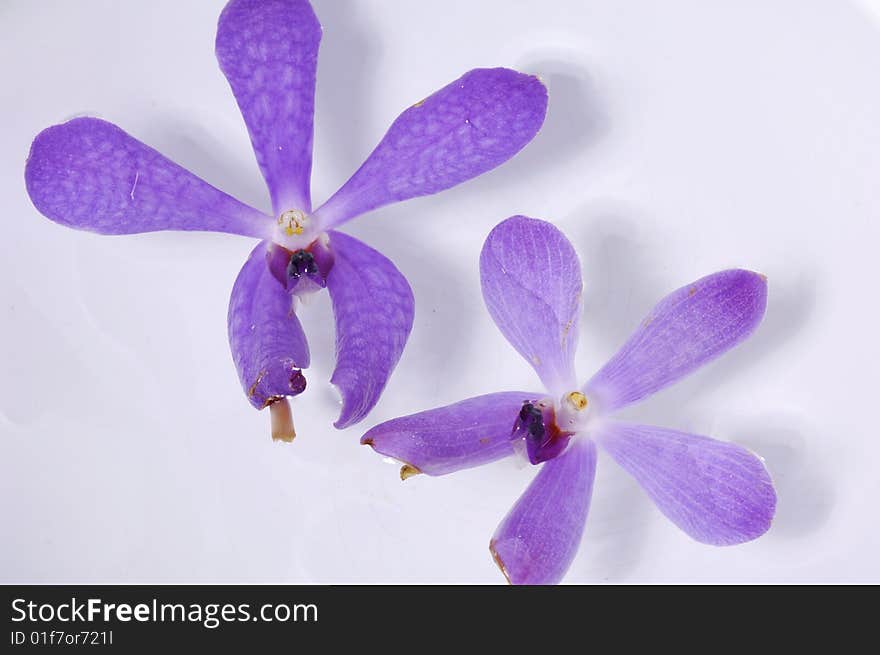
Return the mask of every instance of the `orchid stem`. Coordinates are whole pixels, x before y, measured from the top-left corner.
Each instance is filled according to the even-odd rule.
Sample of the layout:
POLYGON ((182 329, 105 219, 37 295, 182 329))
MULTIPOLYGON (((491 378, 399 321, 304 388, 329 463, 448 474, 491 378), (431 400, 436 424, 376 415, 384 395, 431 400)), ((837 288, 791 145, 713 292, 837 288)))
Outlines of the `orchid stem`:
POLYGON ((269 405, 271 424, 271 429, 272 439, 276 441, 292 442, 296 435, 293 423, 292 412, 288 399, 285 397, 276 399, 269 405))

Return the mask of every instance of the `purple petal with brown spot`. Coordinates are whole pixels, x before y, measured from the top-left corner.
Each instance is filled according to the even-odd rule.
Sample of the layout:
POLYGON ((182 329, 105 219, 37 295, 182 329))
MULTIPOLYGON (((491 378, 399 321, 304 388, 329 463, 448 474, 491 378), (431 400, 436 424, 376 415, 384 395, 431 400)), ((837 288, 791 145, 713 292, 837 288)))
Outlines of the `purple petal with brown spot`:
POLYGON ((536 585, 557 583, 562 579, 574 558, 581 540, 589 508, 596 466, 596 448, 592 441, 582 439, 573 442, 565 453, 543 464, 536 476, 497 529, 490 543, 490 549, 496 562, 510 583, 536 585))
POLYGON ((362 437, 361 443, 371 445, 378 453, 392 457, 429 475, 441 475, 491 462, 513 454, 513 427, 524 401, 535 398, 538 394, 526 392, 502 392, 471 398, 446 406, 394 419, 375 426, 362 437))

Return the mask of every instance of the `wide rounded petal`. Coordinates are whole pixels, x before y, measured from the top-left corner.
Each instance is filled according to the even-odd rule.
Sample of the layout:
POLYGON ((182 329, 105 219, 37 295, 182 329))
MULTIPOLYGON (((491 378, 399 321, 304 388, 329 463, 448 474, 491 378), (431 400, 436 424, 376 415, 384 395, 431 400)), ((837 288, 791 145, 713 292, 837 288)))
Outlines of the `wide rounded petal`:
POLYGON ((305 389, 305 380, 300 370, 309 367, 310 359, 308 345, 300 323, 294 312, 292 297, 272 274, 266 262, 269 244, 263 241, 254 249, 238 275, 231 294, 228 316, 229 339, 233 357, 244 390, 253 407, 261 409, 284 397, 297 395, 305 389))
POLYGON ((511 584, 556 584, 562 579, 574 558, 581 540, 589 508, 596 465, 596 449, 591 440, 579 439, 574 441, 565 453, 543 464, 537 475, 497 529, 490 543, 490 550, 496 562, 511 584))
POLYGON ((215 49, 220 66, 233 91, 248 129, 257 160, 269 188, 276 216, 287 210, 310 211, 310 179, 312 158, 314 102, 317 60, 322 29, 308 0, 231 0, 219 18, 215 49))
POLYGON ((537 77, 502 68, 473 70, 406 110, 395 120, 382 140, 355 174, 316 213, 324 227, 337 226, 363 213, 393 202, 435 193, 473 178, 502 164, 522 149, 536 134, 544 121, 547 105, 547 90, 537 77))
POLYGON ((734 545, 757 538, 769 529, 776 509, 776 494, 769 474, 759 458, 741 446, 704 437, 656 427, 610 422, 603 427, 598 437, 600 445, 639 482, 664 515, 695 540, 712 545, 734 545))
POLYGON ((377 452, 403 462, 409 471, 416 471, 431 475, 441 475, 491 462, 513 454, 513 426, 524 401, 537 396, 534 392, 501 392, 474 397, 446 406, 390 420, 375 426, 362 437, 361 443, 371 445, 377 452))
POLYGON ((270 236, 275 225, 269 217, 220 191, 109 122, 94 118, 78 118, 43 130, 32 144, 25 171, 26 187, 32 201, 38 210, 53 221, 73 228, 114 235, 169 230, 199 230, 232 233, 261 238, 270 236))
POLYGON ((578 257, 569 241, 556 227, 547 222, 522 216, 514 216, 503 221, 490 232, 483 247, 480 258, 481 281, 484 300, 491 316, 505 337, 536 371, 547 388, 557 395, 575 388, 573 357, 576 350, 583 284, 578 257))
POLYGON ((606 412, 613 411, 646 397, 671 384, 721 355, 742 341, 758 326, 765 312, 767 299, 767 284, 764 276, 746 270, 732 269, 709 275, 670 294, 655 307, 639 328, 613 357, 585 386, 585 392, 606 412))
POLYGON ((362 420, 377 402, 402 353, 412 327, 414 315, 414 298, 408 282, 391 261, 359 240, 339 232, 330 232, 330 248, 334 257, 334 264, 327 278, 327 287, 331 297, 336 326, 336 367, 330 381, 341 391, 343 404, 340 416, 334 425, 341 429, 362 420))

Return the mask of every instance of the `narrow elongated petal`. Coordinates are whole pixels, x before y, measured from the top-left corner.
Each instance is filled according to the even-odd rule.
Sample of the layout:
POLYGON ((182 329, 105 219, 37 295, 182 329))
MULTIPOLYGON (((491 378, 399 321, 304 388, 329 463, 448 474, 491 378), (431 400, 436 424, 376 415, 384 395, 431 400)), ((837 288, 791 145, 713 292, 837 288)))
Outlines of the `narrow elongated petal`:
POLYGON ((297 395, 305 389, 305 381, 300 369, 308 368, 310 358, 307 342, 300 323, 293 310, 292 299, 280 282, 273 276, 267 264, 268 243, 262 242, 252 252, 236 279, 231 296, 228 315, 229 338, 233 357, 244 391, 254 408, 261 409, 284 397, 297 395))
POLYGON ((372 428, 361 438, 361 443, 371 445, 378 453, 392 457, 428 475, 441 475, 495 461, 514 453, 512 442, 514 424, 524 401, 537 396, 532 392, 502 392, 475 397, 446 406, 387 421, 372 428))
POLYGON ((766 309, 767 287, 765 276, 745 270, 733 269, 707 276, 670 294, 655 307, 639 328, 616 354, 584 387, 587 395, 598 401, 603 411, 612 411, 637 401, 671 384, 721 355, 745 339, 760 323, 766 309))
POLYGON ((435 193, 475 177, 502 164, 524 147, 536 134, 543 123, 547 106, 547 91, 538 78, 502 68, 473 70, 402 113, 391 126, 383 139, 356 173, 317 213, 325 227, 337 226, 360 214, 393 202, 435 193))
POLYGON ((362 420, 376 403, 400 357, 413 324, 414 300, 409 284, 393 263, 375 250, 354 238, 339 232, 330 232, 330 247, 334 256, 334 264, 327 278, 327 287, 331 296, 336 325, 336 347, 337 363, 331 381, 341 392, 343 404, 340 416, 334 425, 341 429, 362 420))
POLYGON ((576 440, 565 453, 543 464, 540 471, 497 529, 490 543, 490 549, 496 562, 511 584, 556 584, 562 579, 574 558, 581 540, 589 508, 596 465, 596 447, 590 440, 576 440))
POLYGON ((578 338, 578 322, 581 311, 582 282, 579 261, 571 244, 555 226, 547 222, 522 216, 514 216, 502 222, 491 231, 483 247, 480 258, 480 268, 483 296, 490 315, 509 342, 534 368, 547 388, 557 394, 573 389, 575 382, 573 360, 578 338))
POLYGON ((216 54, 221 68, 233 91, 248 129, 257 160, 269 188, 276 216, 287 210, 310 211, 310 178, 312 158, 314 99, 318 50, 322 32, 319 22, 307 0, 231 0, 224 9, 219 20, 216 41, 216 54))
POLYGON ((32 201, 38 210, 53 221, 74 228, 106 234, 126 234, 168 230, 200 230, 232 233, 261 238, 271 235, 274 224, 269 217, 223 193, 109 122, 94 118, 78 118, 46 129, 38 135, 32 144, 25 171, 26 187, 32 201))
POLYGON ((740 446, 704 437, 655 427, 608 422, 598 438, 599 442, 612 457, 639 482, 664 515, 695 540, 712 545, 734 545, 757 538, 768 530, 775 512, 776 496, 769 474, 760 459, 740 446))

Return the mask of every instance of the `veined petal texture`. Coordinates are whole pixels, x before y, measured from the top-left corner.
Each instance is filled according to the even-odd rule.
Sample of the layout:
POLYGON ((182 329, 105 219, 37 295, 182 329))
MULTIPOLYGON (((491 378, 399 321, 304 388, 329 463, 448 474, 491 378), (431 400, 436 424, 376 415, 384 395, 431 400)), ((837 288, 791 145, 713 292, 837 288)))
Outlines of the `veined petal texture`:
POLYGON ((395 120, 382 140, 359 169, 316 213, 325 228, 337 226, 358 215, 393 202, 435 193, 454 186, 499 166, 518 152, 536 135, 544 120, 547 106, 547 90, 537 77, 502 68, 473 70, 406 110, 395 120))
POLYGON ((199 230, 231 233, 261 238, 270 236, 274 225, 271 218, 222 192, 107 121, 94 118, 78 118, 47 128, 37 136, 32 144, 25 171, 26 186, 31 199, 38 210, 53 221, 74 228, 106 234, 128 234, 167 230, 199 230))
POLYGON ((231 0, 219 18, 215 49, 220 66, 232 89, 248 129, 257 160, 269 188, 276 216, 287 210, 310 211, 310 179, 312 160, 314 103, 317 61, 322 29, 308 0, 231 0))
POLYGON ((639 328, 613 357, 584 387, 587 395, 597 400, 603 412, 613 411, 646 397, 671 384, 721 355, 741 342, 758 326, 764 315, 767 299, 767 284, 764 276, 746 270, 732 269, 707 276, 670 294, 654 308, 639 328))
POLYGON ((575 556, 582 537, 590 504, 596 464, 596 448, 591 440, 580 439, 573 442, 565 453, 543 464, 539 472, 497 529, 490 543, 490 551, 511 584, 556 584, 563 578, 575 556))
POLYGON ((598 436, 599 442, 615 461, 637 480, 664 515, 695 540, 712 545, 734 545, 757 538, 769 529, 776 507, 776 496, 770 476, 760 459, 741 446, 704 437, 662 428, 613 422, 607 422, 598 436))
POLYGON ((343 404, 340 416, 334 425, 341 429, 362 420, 377 402, 402 353, 412 327, 414 316, 414 299, 409 283, 389 259, 360 241, 340 232, 330 231, 330 246, 335 261, 327 279, 327 287, 331 297, 336 326, 336 367, 330 381, 341 391, 343 404))
POLYGON ((549 391, 558 394, 573 389, 575 384, 573 359, 578 339, 578 324, 581 311, 582 283, 579 260, 571 244, 555 226, 545 221, 515 215, 502 222, 491 231, 483 247, 480 258, 480 269, 483 297, 490 314, 504 336, 535 370, 549 391))

